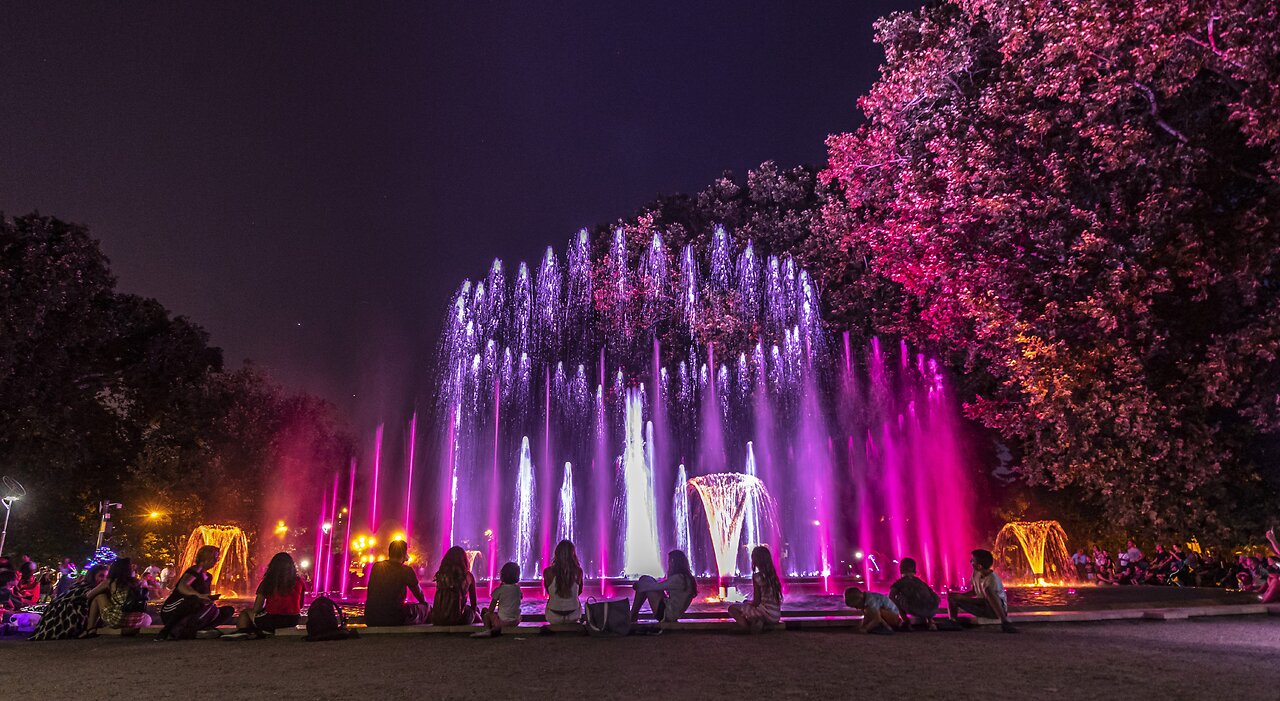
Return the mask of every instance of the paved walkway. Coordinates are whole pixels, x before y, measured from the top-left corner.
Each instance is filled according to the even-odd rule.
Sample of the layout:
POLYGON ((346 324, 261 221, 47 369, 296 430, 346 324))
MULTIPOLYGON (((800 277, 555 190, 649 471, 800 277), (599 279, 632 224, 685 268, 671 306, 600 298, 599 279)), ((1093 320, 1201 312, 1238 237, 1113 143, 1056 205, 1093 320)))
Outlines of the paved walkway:
POLYGON ((150 695, 227 699, 526 698, 740 698, 749 697, 1007 699, 1134 699, 1275 698, 1280 679, 1280 616, 1242 616, 1170 621, 1130 621, 1025 626, 1022 633, 1008 636, 991 627, 960 632, 860 636, 846 630, 749 635, 686 633, 603 640, 572 636, 508 635, 495 640, 473 640, 451 636, 373 636, 333 643, 307 643, 300 640, 155 642, 139 638, 36 643, 14 640, 0 642, 0 685, 32 689, 49 698, 91 695, 110 699, 133 697, 144 687, 150 695))

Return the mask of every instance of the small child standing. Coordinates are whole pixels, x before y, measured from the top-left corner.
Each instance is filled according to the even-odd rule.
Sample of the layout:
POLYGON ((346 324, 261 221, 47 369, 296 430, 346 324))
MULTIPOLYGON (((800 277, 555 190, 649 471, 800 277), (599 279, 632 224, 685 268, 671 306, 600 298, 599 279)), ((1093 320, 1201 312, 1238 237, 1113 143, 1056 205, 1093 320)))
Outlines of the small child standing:
POLYGON ((502 584, 494 590, 489 607, 482 610, 482 621, 488 630, 471 634, 473 638, 495 637, 501 634, 503 627, 515 627, 520 623, 522 594, 518 584, 520 573, 519 566, 513 562, 508 562, 501 568, 500 577, 502 584))

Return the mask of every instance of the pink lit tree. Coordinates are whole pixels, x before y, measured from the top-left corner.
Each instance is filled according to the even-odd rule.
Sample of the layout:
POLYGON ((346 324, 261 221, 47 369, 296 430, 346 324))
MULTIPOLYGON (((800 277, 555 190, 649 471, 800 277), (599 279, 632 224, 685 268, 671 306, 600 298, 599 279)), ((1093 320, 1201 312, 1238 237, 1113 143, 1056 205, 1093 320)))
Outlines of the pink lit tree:
POLYGON ((897 331, 949 348, 967 368, 993 378, 992 388, 967 404, 968 414, 1021 446, 1020 470, 1034 483, 1084 490, 1108 507, 1107 517, 1134 529, 1217 538, 1257 526, 1262 504, 1274 502, 1280 410, 1280 181, 1280 7, 1268 0, 964 1, 943 2, 880 21, 877 34, 887 53, 879 83, 859 103, 868 120, 861 130, 829 138, 830 165, 823 177, 838 193, 826 207, 827 220, 850 253, 866 253, 873 270, 901 287, 913 312, 893 319, 897 331))

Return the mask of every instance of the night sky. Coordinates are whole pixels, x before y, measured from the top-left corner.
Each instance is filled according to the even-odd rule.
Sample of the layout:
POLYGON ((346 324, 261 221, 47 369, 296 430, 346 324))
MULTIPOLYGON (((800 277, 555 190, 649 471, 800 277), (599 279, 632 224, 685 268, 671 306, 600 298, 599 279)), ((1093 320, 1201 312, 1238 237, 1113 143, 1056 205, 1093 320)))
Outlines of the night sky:
POLYGON ((874 18, 921 2, 845 2, 744 2, 663 4, 408 2, 319 3, 24 3, 6 8, 0 47, 0 209, 9 215, 38 211, 88 225, 110 257, 122 290, 152 297, 205 327, 232 367, 250 357, 284 383, 329 397, 365 428, 385 413, 398 418, 433 360, 441 314, 462 277, 482 274, 491 259, 535 259, 549 243, 559 248, 579 228, 627 217, 658 194, 700 190, 727 169, 740 173, 768 159, 785 166, 825 162, 824 136, 856 126, 856 100, 873 82, 882 54, 871 38, 874 18))

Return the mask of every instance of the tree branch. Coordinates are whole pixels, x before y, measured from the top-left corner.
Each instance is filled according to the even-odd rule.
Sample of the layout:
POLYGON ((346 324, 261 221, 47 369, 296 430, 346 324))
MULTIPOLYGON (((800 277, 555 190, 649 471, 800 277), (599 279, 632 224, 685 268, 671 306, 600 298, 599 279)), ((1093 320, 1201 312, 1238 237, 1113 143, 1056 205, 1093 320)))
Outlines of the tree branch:
POLYGON ((1160 116, 1156 96, 1150 87, 1138 81, 1133 81, 1132 84, 1144 94, 1149 106, 1149 113, 1159 127, 1182 143, 1187 143, 1189 139, 1182 133, 1173 127, 1160 116))

